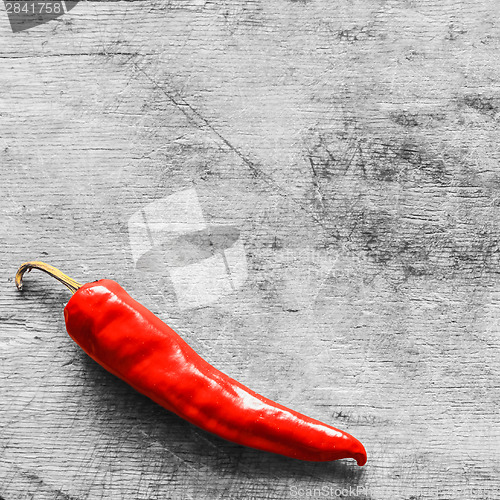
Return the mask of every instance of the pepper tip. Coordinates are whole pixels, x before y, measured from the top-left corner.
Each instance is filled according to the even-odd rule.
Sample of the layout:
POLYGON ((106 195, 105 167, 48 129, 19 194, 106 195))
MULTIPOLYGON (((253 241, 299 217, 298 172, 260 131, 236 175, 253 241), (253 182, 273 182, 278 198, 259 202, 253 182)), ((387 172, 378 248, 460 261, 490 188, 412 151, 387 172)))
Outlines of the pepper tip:
POLYGON ((351 457, 355 459, 357 463, 358 466, 363 466, 366 464, 367 460, 367 453, 365 448, 361 442, 357 440, 355 440, 355 442, 352 447, 352 452, 351 457))

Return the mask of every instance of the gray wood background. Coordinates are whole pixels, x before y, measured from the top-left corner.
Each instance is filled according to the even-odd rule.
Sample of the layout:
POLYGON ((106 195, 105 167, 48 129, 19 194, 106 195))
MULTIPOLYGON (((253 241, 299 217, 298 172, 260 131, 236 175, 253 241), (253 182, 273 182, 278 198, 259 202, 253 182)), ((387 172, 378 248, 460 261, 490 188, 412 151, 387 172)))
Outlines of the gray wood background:
MULTIPOLYGON (((0 498, 5 499, 214 499, 221 498, 494 499, 500 489, 499 345, 500 295, 500 4, 495 0, 405 0, 248 0, 156 0, 80 4, 64 17, 13 35, 3 5, 0 14, 0 271, 0 498), (366 445, 370 460, 362 469, 349 460, 323 464, 300 462, 236 446, 196 429, 149 401, 96 365, 66 335, 62 311, 70 292, 41 272, 29 273, 23 293, 16 292, 13 279, 19 263, 35 259, 47 261, 83 282, 105 277, 114 279, 168 323, 215 366, 268 397, 352 433, 366 445), (168 212, 169 197, 190 188, 208 225, 219 229, 215 257, 237 240, 245 251, 240 275, 247 279, 212 302, 194 308, 176 293, 171 260, 182 273, 182 253, 202 265, 210 246, 202 239, 161 244, 136 263, 131 221, 163 199, 166 205, 150 222, 161 231, 162 218, 176 218, 182 206, 168 212)), ((210 276, 187 274, 187 285, 209 285, 210 276)))

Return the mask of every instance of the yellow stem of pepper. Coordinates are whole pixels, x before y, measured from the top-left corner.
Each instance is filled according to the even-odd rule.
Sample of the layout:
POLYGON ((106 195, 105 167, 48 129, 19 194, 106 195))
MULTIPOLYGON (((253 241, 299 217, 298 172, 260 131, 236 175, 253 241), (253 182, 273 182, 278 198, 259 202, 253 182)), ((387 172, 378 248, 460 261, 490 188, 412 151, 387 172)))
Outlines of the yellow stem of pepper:
POLYGON ((32 268, 42 270, 62 283, 74 294, 82 285, 82 284, 69 277, 53 266, 39 261, 24 262, 18 270, 15 277, 15 282, 18 290, 22 290, 22 279, 25 272, 30 272, 32 268))

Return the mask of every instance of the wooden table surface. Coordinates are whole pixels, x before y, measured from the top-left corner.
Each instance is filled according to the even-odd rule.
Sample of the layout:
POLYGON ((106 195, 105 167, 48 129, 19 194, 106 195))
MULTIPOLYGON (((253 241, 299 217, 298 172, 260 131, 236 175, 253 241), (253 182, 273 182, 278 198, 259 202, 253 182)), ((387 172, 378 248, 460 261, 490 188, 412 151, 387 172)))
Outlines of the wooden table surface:
POLYGON ((0 277, 0 499, 78 500, 351 498, 362 499, 495 499, 500 489, 499 345, 500 295, 500 4, 496 1, 286 0, 154 0, 150 1, 81 2, 65 16, 25 31, 12 33, 3 4, 0 14, 0 277), (25 260, 45 260, 85 283, 105 276, 115 280, 181 334, 207 361, 267 397, 354 434, 365 444, 370 459, 361 469, 351 459, 324 464, 301 462, 240 447, 203 432, 156 405, 91 361, 65 333, 63 309, 70 295, 60 284, 39 271, 28 274, 22 294, 13 286, 16 269, 25 260))

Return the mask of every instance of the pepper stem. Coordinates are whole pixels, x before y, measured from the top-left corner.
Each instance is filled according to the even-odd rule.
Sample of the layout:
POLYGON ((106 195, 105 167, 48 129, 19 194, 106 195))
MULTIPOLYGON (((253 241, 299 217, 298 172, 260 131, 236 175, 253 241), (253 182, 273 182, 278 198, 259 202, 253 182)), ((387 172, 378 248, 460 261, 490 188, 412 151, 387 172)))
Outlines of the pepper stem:
POLYGON ((33 269, 37 269, 42 270, 62 283, 74 294, 82 285, 82 284, 69 277, 56 268, 43 262, 38 261, 24 262, 18 270, 15 277, 15 282, 18 290, 21 290, 23 285, 22 282, 23 276, 25 272, 29 272, 33 269))

